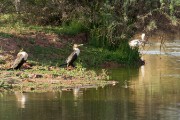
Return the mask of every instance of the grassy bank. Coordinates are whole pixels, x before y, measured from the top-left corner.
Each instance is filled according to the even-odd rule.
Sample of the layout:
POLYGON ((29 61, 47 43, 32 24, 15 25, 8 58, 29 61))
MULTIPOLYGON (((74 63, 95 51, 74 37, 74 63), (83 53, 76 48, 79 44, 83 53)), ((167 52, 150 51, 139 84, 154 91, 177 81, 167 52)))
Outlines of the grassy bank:
POLYGON ((103 70, 97 73, 93 70, 87 69, 85 68, 90 68, 99 67, 105 64, 103 67, 109 67, 109 63, 112 64, 116 63, 117 67, 121 64, 130 64, 139 60, 139 54, 137 50, 133 50, 128 47, 127 41, 122 41, 121 46, 116 50, 109 50, 105 48, 92 46, 86 39, 84 32, 87 30, 83 24, 78 22, 73 22, 68 25, 56 26, 48 26, 28 25, 23 22, 18 20, 18 16, 15 14, 5 14, 0 17, 1 21, 0 22, 0 67, 1 71, 0 78, 0 91, 8 91, 35 92, 41 92, 61 90, 67 90, 77 88, 85 88, 102 87, 109 84, 113 85, 117 82, 113 81, 109 81, 109 76, 106 70, 103 70), (79 57, 76 63, 75 62, 77 68, 72 70, 68 70, 59 66, 64 63, 66 59, 72 51, 72 45, 75 43, 84 43, 84 46, 80 47, 81 52, 79 57), (30 65, 32 69, 26 69, 25 70, 26 66, 23 67, 24 71, 7 71, 13 62, 18 52, 23 49, 29 54, 28 61, 28 65, 30 65), (106 62, 108 65, 106 66, 106 62))
POLYGON ((68 90, 72 90, 76 88, 93 88, 102 87, 106 85, 114 85, 118 82, 113 81, 109 81, 109 77, 106 70, 103 69, 102 71, 97 74, 95 71, 91 70, 86 70, 86 69, 79 66, 75 69, 71 70, 67 70, 63 68, 50 68, 39 66, 37 66, 30 70, 20 71, 7 71, 1 70, 0 79, 0 90, 1 92, 10 91, 31 92, 40 92, 57 91, 68 90))
POLYGON ((88 32, 88 31, 84 24, 77 21, 74 21, 68 24, 70 25, 65 24, 61 26, 44 26, 32 25, 26 24, 19 19, 17 14, 5 14, 0 17, 1 20, 0 25, 1 25, 0 30, 1 33, 0 36, 10 42, 11 46, 16 46, 15 49, 9 49, 1 44, 1 51, 3 52, 12 51, 11 54, 15 56, 17 52, 22 49, 29 53, 29 60, 36 63, 41 65, 58 66, 63 63, 68 56, 72 51, 72 45, 75 43, 85 43, 85 45, 81 48, 81 52, 80 56, 78 60, 78 64, 80 64, 86 67, 97 67, 101 65, 106 62, 114 62, 120 64, 132 64, 137 63, 140 57, 138 50, 133 50, 129 48, 127 40, 121 40, 120 44, 116 50, 110 50, 106 48, 100 47, 95 47, 90 44, 87 39, 92 39, 86 37, 85 34, 77 36, 83 32, 88 32))
POLYGON ((117 82, 111 81, 107 81, 109 78, 107 71, 103 70, 97 74, 95 71, 91 70, 85 70, 87 69, 80 67, 82 66, 77 66, 77 68, 72 70, 67 70, 63 68, 55 67, 51 68, 46 66, 37 66, 32 69, 23 71, 10 71, 2 70, 0 76, 0 91, 6 91, 13 90, 11 91, 31 92, 43 92, 52 91, 67 90, 71 88, 83 88, 90 87, 88 88, 95 87, 100 87, 110 84, 114 84, 117 82))

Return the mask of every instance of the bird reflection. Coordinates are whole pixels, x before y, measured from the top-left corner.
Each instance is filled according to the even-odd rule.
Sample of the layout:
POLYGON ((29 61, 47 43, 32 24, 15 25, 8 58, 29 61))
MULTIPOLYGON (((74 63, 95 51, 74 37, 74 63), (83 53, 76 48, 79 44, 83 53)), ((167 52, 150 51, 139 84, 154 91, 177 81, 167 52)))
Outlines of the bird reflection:
POLYGON ((16 100, 17 98, 17 103, 19 108, 25 108, 25 103, 27 99, 26 98, 25 94, 20 92, 15 92, 16 100))
POLYGON ((122 87, 124 88, 128 88, 129 86, 128 85, 128 81, 126 80, 125 79, 124 84, 122 87))
MULTIPOLYGON (((142 79, 144 79, 145 73, 145 65, 142 65, 140 68, 142 79)), ((142 55, 141 60, 144 61, 144 57, 142 55)))
POLYGON ((80 87, 75 87, 74 89, 73 87, 73 91, 74 101, 74 106, 78 106, 78 101, 80 89, 80 87))
POLYGON ((145 73, 144 66, 143 64, 140 69, 141 69, 142 78, 144 78, 145 73))
POLYGON ((128 88, 127 80, 125 80, 124 83, 124 88, 128 88))
POLYGON ((80 87, 77 87, 73 88, 74 101, 75 100, 77 100, 79 96, 80 87))

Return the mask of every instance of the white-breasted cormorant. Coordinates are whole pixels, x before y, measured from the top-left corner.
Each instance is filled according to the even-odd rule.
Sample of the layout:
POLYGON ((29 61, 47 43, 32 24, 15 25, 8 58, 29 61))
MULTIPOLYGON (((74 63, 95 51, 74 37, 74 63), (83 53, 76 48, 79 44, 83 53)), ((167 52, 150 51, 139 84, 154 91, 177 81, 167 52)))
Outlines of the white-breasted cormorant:
POLYGON ((77 47, 84 45, 82 44, 81 44, 77 45, 79 44, 74 44, 73 46, 73 50, 74 50, 68 57, 66 60, 65 64, 60 65, 60 66, 67 65, 68 68, 70 66, 75 67, 73 63, 75 62, 73 61, 76 61, 80 53, 80 49, 77 47))
POLYGON ((20 69, 23 64, 27 61, 28 55, 26 52, 23 51, 18 53, 16 58, 13 64, 10 69, 16 69, 14 70, 20 69))

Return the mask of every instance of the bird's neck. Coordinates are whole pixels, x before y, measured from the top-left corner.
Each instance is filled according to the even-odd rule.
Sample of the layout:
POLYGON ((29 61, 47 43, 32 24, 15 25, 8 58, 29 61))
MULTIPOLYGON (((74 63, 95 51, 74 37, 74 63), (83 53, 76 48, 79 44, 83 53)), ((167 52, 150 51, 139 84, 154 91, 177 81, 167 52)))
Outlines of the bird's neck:
POLYGON ((145 41, 145 38, 144 40, 145 36, 144 33, 141 37, 142 41, 145 41))
POLYGON ((78 48, 74 48, 74 50, 78 56, 80 54, 80 50, 78 48))
POLYGON ((145 41, 144 37, 143 36, 142 41, 145 41))
POLYGON ((19 52, 18 54, 23 56, 21 57, 25 59, 23 60, 27 60, 28 54, 25 52, 19 52))

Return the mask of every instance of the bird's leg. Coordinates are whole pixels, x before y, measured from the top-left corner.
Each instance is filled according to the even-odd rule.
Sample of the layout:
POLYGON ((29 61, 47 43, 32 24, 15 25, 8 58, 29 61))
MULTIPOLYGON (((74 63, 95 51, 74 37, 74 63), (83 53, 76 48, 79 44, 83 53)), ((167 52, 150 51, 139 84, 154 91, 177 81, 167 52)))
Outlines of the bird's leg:
POLYGON ((74 68, 76 66, 73 64, 70 65, 74 68))
POLYGON ((68 63, 66 68, 67 70, 71 70, 71 65, 72 64, 68 63))
POLYGON ((67 63, 67 69, 69 67, 69 63, 67 63))

